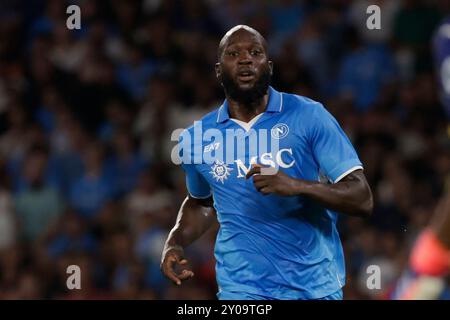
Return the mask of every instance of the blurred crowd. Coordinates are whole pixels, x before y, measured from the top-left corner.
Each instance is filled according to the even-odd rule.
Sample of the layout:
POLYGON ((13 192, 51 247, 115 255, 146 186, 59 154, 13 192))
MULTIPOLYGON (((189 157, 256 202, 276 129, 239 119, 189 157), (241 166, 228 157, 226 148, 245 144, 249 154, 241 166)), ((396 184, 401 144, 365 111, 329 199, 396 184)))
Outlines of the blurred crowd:
POLYGON ((439 90, 431 53, 431 41, 438 25, 450 10, 450 1, 392 0, 267 1, 207 0, 144 0, 126 1, 2 0, 0 4, 0 299, 214 299, 216 290, 213 252, 215 229, 185 251, 196 276, 181 287, 174 286, 161 275, 159 268, 162 247, 186 193, 183 171, 170 161, 172 130, 187 126, 222 103, 224 94, 214 75, 219 40, 228 29, 237 24, 248 24, 266 36, 274 66, 273 86, 278 90, 304 95, 322 102, 338 120, 356 147, 375 197, 375 210, 372 219, 365 220, 340 216, 339 225, 347 262, 347 285, 344 291, 345 299, 383 299, 406 265, 409 250, 419 231, 426 225, 443 190, 449 187, 450 170, 449 117, 439 99, 439 90), (381 290, 368 290, 366 267, 372 264, 379 265, 382 273, 381 290), (81 30, 68 30, 66 7, 75 3, 81 7, 81 30), (368 30, 366 9, 371 3, 381 7, 381 30, 368 30), (67 290, 67 267, 74 264, 81 267, 81 290, 67 290))

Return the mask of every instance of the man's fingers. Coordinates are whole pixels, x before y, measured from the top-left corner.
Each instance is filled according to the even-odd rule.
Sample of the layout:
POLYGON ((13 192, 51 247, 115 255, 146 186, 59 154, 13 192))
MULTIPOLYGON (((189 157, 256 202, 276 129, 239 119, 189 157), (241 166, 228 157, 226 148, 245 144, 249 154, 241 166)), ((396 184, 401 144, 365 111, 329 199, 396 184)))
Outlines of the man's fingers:
POLYGON ((178 262, 180 265, 184 265, 188 263, 189 262, 185 259, 183 259, 178 262))
POLYGON ((192 271, 188 270, 183 270, 183 272, 179 275, 176 274, 174 270, 174 264, 176 263, 180 265, 185 265, 188 263, 187 259, 182 258, 178 255, 169 255, 165 260, 163 263, 163 271, 165 275, 175 283, 180 286, 182 280, 186 279, 193 276, 194 275, 192 271))
POLYGON ((165 273, 168 278, 178 285, 180 285, 181 284, 181 280, 176 276, 174 272, 169 270, 165 273))
POLYGON ((271 193, 270 184, 270 179, 265 178, 257 179, 256 178, 260 178, 260 176, 255 176, 257 177, 254 177, 254 185, 258 192, 265 194, 271 193))
POLYGON ((162 264, 163 264, 164 267, 167 267, 173 269, 173 266, 176 261, 177 263, 177 258, 174 256, 169 256, 165 258, 162 264))
MULTIPOLYGON (((177 275, 180 280, 184 280, 194 276, 194 272, 188 269, 183 269, 181 273, 177 275)), ((188 264, 188 260, 183 258, 179 263, 181 265, 186 265, 188 264)))
POLYGON ((263 187, 259 190, 262 194, 266 195, 271 193, 272 192, 270 188, 271 187, 266 186, 264 187, 263 187))
POLYGON ((249 179, 252 175, 256 174, 260 174, 261 168, 261 166, 259 165, 253 165, 246 175, 246 179, 249 179))
POLYGON ((261 181, 254 181, 254 185, 257 190, 260 191, 260 189, 267 186, 268 185, 267 181, 263 180, 261 181))
MULTIPOLYGON (((277 169, 270 166, 265 166, 258 164, 253 164, 251 168, 246 175, 246 179, 248 179, 252 176, 256 174, 256 175, 269 176, 276 174, 277 170, 277 169)), ((256 178, 257 176, 253 177, 256 178)))
POLYGON ((254 175, 253 177, 253 181, 255 182, 267 180, 268 177, 263 175, 257 174, 259 175, 254 175))
POLYGON ((181 283, 181 280, 178 278, 173 269, 173 265, 176 260, 176 258, 172 256, 168 258, 163 262, 163 273, 171 280, 178 285, 182 284, 181 283))
POLYGON ((178 278, 181 280, 185 280, 194 276, 194 275, 193 271, 185 269, 184 269, 181 274, 178 275, 178 278))
POLYGON ((164 261, 162 265, 162 268, 164 275, 178 285, 181 285, 182 281, 190 278, 194 276, 194 275, 193 271, 184 268, 180 274, 176 274, 174 269, 174 265, 176 264, 180 265, 184 265, 188 264, 188 260, 184 258, 180 258, 178 255, 169 255, 164 261))

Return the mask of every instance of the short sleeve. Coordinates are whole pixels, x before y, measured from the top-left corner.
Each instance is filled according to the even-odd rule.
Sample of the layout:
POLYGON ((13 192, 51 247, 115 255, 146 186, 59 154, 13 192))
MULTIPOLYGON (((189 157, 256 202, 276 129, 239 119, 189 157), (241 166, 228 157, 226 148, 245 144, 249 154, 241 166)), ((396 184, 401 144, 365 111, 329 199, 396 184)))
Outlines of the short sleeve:
POLYGON ((191 197, 199 199, 204 199, 210 197, 212 193, 209 184, 206 180, 198 171, 194 162, 194 158, 193 153, 194 152, 193 143, 190 137, 192 136, 187 129, 180 135, 179 144, 180 150, 181 166, 185 172, 186 178, 186 186, 189 193, 191 197))
POLYGON ((313 115, 311 119, 309 131, 310 142, 314 157, 323 173, 334 183, 338 182, 347 175, 358 169, 363 169, 363 166, 355 150, 350 141, 334 117, 319 103, 313 106, 313 115))
POLYGON ((210 187, 208 183, 202 175, 196 170, 195 165, 191 164, 183 164, 181 165, 186 175, 186 186, 189 193, 191 197, 199 199, 203 199, 207 198, 211 196, 211 191, 210 187))

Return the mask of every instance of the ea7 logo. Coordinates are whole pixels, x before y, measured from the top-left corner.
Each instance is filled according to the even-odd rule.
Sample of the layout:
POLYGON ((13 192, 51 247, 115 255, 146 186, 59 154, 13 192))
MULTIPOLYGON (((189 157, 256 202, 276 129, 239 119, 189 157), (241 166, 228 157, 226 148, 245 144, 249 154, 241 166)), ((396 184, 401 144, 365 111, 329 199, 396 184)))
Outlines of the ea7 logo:
POLYGON ((207 153, 205 152, 210 152, 214 150, 217 150, 219 148, 220 144, 221 143, 213 143, 204 147, 204 152, 207 153))

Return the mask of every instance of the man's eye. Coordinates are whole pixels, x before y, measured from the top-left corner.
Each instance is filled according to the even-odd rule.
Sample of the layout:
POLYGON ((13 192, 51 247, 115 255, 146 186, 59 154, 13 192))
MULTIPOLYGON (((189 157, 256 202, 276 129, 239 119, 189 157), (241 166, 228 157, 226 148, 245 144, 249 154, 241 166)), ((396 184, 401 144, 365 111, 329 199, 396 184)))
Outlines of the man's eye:
POLYGON ((259 50, 251 50, 251 55, 257 56, 261 54, 262 52, 259 50))
POLYGON ((231 51, 227 53, 229 56, 233 56, 234 57, 238 55, 238 52, 236 51, 231 51))

